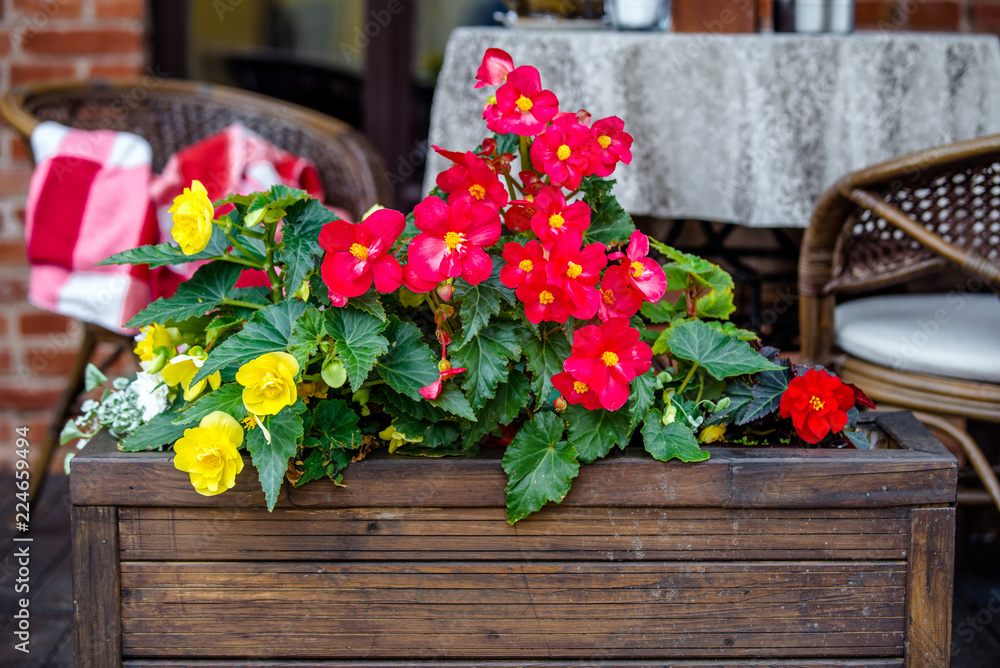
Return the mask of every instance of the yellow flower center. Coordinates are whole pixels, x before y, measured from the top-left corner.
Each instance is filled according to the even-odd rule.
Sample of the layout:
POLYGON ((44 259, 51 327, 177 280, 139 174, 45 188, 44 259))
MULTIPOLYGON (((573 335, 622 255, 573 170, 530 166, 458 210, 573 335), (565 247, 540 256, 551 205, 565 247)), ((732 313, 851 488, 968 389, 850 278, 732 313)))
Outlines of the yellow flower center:
POLYGON ((284 382, 270 372, 266 372, 259 381, 256 389, 262 394, 269 399, 273 399, 279 396, 284 388, 284 382))
POLYGON ((252 415, 248 415, 247 417, 242 420, 243 428, 248 431, 256 428, 256 421, 252 415))
POLYGON ((609 290, 601 290, 602 298, 604 303, 610 305, 615 303, 616 299, 613 291, 609 290))
POLYGON ((600 135, 597 139, 598 144, 600 145, 602 149, 607 149, 611 142, 612 141, 610 137, 606 135, 600 135))
POLYGON ((196 455, 197 460, 207 468, 211 468, 212 469, 221 467, 223 457, 217 446, 203 445, 204 449, 196 455))
POLYGON ((550 228, 555 229, 559 229, 565 224, 565 220, 558 212, 549 217, 549 221, 550 228))
POLYGON ((582 266, 572 262, 568 262, 568 267, 565 273, 568 278, 574 279, 578 277, 582 272, 583 269, 582 266))
POLYGON ((574 381, 573 388, 575 392, 579 394, 583 394, 589 391, 589 386, 582 382, 578 381, 574 381))
POLYGON ((530 259, 525 259, 518 264, 518 268, 522 271, 527 273, 533 271, 533 263, 530 259))
POLYGON ((445 236, 445 242, 449 250, 452 251, 464 242, 464 235, 456 232, 448 232, 445 236))
POLYGON ((486 195, 486 189, 482 185, 478 184, 474 184, 469 188, 469 192, 475 200, 482 200, 486 195))
POLYGON ((563 144, 558 147, 557 152, 557 156, 559 160, 564 161, 568 159, 571 154, 571 148, 567 145, 563 144))
POLYGON ((810 406, 813 411, 822 411, 825 407, 825 402, 818 397, 812 396, 809 401, 810 406))
POLYGON ((601 358, 604 363, 609 367, 617 365, 619 362, 619 358, 617 354, 611 351, 607 351, 603 353, 601 358))
POLYGON ((640 262, 632 262, 630 266, 631 271, 633 277, 637 278, 641 276, 645 271, 644 265, 640 262))
POLYGON ((523 95, 521 95, 516 102, 516 105, 521 112, 528 112, 533 108, 533 104, 532 100, 523 95))
POLYGON ((358 243, 354 243, 350 248, 350 253, 358 259, 363 261, 368 259, 368 248, 358 243))
POLYGON ((544 305, 551 304, 554 300, 554 295, 550 292, 546 290, 542 290, 539 294, 538 298, 540 303, 544 305))

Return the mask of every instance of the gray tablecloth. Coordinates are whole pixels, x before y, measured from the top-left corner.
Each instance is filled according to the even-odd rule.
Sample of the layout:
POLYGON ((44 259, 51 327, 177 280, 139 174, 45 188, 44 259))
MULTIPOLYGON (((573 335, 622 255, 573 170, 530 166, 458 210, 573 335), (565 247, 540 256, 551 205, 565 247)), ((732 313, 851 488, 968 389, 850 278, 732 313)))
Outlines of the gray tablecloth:
MULTIPOLYGON (((451 33, 432 108, 430 142, 452 150, 469 150, 487 135, 480 111, 492 88, 474 89, 475 73, 487 46, 508 50, 517 65, 533 65, 540 70, 543 85, 558 95, 561 110, 588 109, 596 118, 619 115, 635 139, 632 165, 616 170, 617 194, 624 207, 634 214, 733 222, 751 226, 806 226, 815 201, 825 188, 850 171, 916 150, 1000 132, 1000 47, 995 36, 901 33, 859 33, 845 36, 785 35, 635 34, 606 31, 536 31, 495 28, 462 28, 451 33)), ((447 161, 432 153, 424 188, 429 190, 447 161)))

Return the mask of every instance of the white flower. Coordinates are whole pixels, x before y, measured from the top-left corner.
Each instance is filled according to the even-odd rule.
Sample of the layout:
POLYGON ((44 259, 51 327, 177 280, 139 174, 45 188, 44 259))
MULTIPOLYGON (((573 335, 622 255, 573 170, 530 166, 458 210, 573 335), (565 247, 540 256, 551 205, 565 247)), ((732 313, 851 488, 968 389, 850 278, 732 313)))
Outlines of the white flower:
POLYGON ((129 388, 135 392, 137 405, 142 412, 142 421, 147 422, 157 415, 165 411, 168 405, 168 397, 169 389, 162 379, 161 374, 150 374, 143 372, 138 372, 135 380, 129 388))

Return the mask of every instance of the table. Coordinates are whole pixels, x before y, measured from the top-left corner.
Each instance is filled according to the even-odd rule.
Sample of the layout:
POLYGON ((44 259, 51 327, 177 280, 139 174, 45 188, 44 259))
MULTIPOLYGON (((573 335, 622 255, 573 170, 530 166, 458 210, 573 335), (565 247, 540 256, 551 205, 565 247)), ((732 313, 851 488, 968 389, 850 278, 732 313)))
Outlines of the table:
MULTIPOLYGON (((629 213, 663 218, 720 221, 760 227, 806 227, 815 201, 824 189, 846 173, 902 154, 952 142, 1000 132, 1000 44, 995 36, 891 32, 842 35, 737 35, 514 30, 502 28, 460 28, 449 39, 431 114, 430 143, 452 150, 470 150, 486 136, 480 110, 492 89, 474 89, 475 73, 487 46, 508 50, 517 65, 531 64, 540 70, 543 86, 556 93, 564 110, 588 109, 596 119, 617 114, 635 139, 632 165, 616 170, 618 198, 629 213)), ((429 156, 425 191, 448 162, 434 153, 429 156)))

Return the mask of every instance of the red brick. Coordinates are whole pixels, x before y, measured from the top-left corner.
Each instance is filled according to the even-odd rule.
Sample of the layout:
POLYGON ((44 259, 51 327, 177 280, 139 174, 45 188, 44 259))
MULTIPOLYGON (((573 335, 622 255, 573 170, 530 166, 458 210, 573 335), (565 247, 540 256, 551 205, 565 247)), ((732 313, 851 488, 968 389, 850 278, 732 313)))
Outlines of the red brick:
POLYGON ((7 332, 7 320, 6 315, 0 314, 0 336, 5 336, 7 332))
POLYGON ((65 388, 59 386, 41 382, 37 379, 30 379, 26 382, 22 382, 16 377, 0 381, 0 408, 13 409, 19 411, 33 411, 48 410, 54 408, 65 388))
POLYGON ((25 16, 40 21, 53 19, 72 18, 81 16, 83 0, 14 0, 13 5, 15 10, 25 16))
POLYGON ((67 317, 62 315, 41 311, 33 311, 22 315, 20 319, 19 330, 22 334, 31 335, 57 333, 65 333, 75 328, 74 321, 67 317))
POLYGON ((58 350, 51 346, 28 349, 26 362, 28 369, 33 373, 44 376, 66 376, 73 370, 77 356, 75 347, 68 350, 58 350))
POLYGON ((13 159, 18 160, 26 160, 30 159, 31 155, 29 148, 27 144, 20 135, 13 135, 10 140, 10 154, 13 159))
POLYGON ((11 369, 11 356, 8 350, 0 350, 0 373, 7 374, 11 369))
POLYGON ((45 31, 25 38, 22 45, 22 50, 28 53, 59 55, 88 55, 110 53, 137 53, 143 49, 142 34, 137 30, 111 29, 79 29, 81 30, 45 31))
POLYGON ((13 86, 40 81, 59 79, 66 79, 75 77, 76 69, 74 66, 68 64, 50 65, 38 65, 12 64, 11 69, 11 82, 13 86))
POLYGON ((5 56, 10 53, 11 47, 10 33, 5 30, 0 30, 0 56, 5 56))
POLYGON ((145 4, 144 0, 95 0, 96 15, 100 18, 129 18, 140 19, 144 17, 145 13, 145 4))
POLYGON ((893 22, 893 7, 895 3, 893 0, 857 0, 855 12, 855 21, 857 29, 875 29, 883 27, 893 22))
POLYGON ((985 3, 981 0, 975 3, 972 16, 972 27, 974 31, 993 32, 1000 31, 1000 4, 994 3, 985 3))
POLYGON ((908 16, 907 28, 922 31, 953 31, 958 28, 961 17, 961 8, 956 0, 939 2, 927 2, 920 4, 915 12, 908 16))
POLYGON ((145 75, 145 67, 143 64, 129 65, 105 65, 93 64, 90 69, 90 77, 95 78, 117 79, 122 78, 136 78, 145 75))
POLYGON ((22 266, 27 264, 25 252, 25 247, 23 241, 2 241, 0 244, 0 264, 7 266, 22 266))
POLYGON ((0 169, 0 197, 15 195, 22 195, 26 193, 31 174, 31 167, 27 163, 0 169))
POLYGON ((5 278, 0 280, 0 303, 5 304, 25 302, 28 292, 26 279, 14 278, 5 278))

